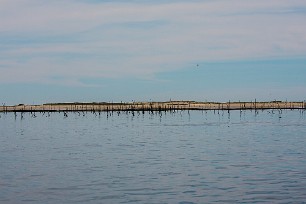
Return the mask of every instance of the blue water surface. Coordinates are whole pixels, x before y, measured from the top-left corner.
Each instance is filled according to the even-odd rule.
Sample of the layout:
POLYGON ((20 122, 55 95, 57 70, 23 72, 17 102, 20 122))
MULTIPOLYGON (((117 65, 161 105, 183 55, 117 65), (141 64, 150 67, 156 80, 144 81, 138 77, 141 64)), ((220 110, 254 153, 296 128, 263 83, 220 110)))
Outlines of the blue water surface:
POLYGON ((251 111, 188 111, 152 113, 81 113, 31 113, 18 114, 10 113, 0 113, 0 203, 181 203, 302 203, 306 201, 306 112, 298 110, 266 110, 257 112, 251 111))

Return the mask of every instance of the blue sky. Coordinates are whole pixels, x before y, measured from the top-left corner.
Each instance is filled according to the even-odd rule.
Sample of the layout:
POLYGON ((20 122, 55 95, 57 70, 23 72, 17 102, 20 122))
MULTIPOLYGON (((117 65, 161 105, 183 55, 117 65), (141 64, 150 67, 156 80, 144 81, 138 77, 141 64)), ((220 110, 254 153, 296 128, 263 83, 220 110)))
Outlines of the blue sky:
POLYGON ((306 100, 306 2, 298 0, 231 0, 197 0, 191 1, 173 0, 169 1, 127 0, 123 1, 91 0, 40 1, 36 0, 2 0, 0 4, 0 102, 5 104, 86 101, 148 101, 183 100, 216 101, 276 100, 306 100))

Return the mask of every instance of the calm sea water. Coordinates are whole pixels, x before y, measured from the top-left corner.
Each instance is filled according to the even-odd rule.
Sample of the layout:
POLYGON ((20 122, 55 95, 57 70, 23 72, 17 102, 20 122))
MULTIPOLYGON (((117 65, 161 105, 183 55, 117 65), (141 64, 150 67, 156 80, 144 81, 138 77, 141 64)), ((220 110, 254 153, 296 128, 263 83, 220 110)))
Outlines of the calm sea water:
POLYGON ((305 203, 306 199, 306 112, 288 110, 283 112, 275 111, 244 111, 218 112, 186 111, 174 113, 150 114, 119 114, 107 115, 106 113, 96 114, 89 113, 85 114, 69 113, 67 118, 61 113, 42 114, 38 113, 34 116, 28 113, 24 114, 22 120, 20 115, 0 113, 0 203, 181 203, 305 203))

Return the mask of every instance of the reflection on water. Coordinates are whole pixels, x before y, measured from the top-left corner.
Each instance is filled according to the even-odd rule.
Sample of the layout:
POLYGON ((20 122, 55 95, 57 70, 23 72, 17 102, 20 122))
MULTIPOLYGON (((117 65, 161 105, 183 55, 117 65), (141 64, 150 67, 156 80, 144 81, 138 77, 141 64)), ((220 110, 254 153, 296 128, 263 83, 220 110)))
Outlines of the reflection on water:
POLYGON ((6 203, 157 203, 279 203, 303 203, 306 199, 306 113, 299 111, 267 111, 249 111, 188 111, 152 113, 77 113, 43 113, 29 114, 0 113, 0 203, 6 203))

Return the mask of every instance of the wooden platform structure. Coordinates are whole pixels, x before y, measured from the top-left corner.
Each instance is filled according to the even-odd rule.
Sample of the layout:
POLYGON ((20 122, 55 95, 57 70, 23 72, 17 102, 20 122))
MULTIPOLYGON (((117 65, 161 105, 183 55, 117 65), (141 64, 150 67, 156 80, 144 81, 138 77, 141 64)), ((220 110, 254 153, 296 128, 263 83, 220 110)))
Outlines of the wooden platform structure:
POLYGON ((298 102, 284 102, 280 101, 262 102, 222 102, 207 102, 185 101, 170 101, 166 102, 142 102, 120 103, 95 102, 91 103, 81 103, 77 102, 73 103, 50 103, 39 105, 29 105, 21 104, 13 106, 0 106, 0 112, 79 112, 85 112, 89 111, 94 112, 125 111, 140 111, 144 112, 149 111, 164 111, 187 110, 248 110, 281 109, 306 109, 306 101, 298 102))

